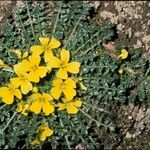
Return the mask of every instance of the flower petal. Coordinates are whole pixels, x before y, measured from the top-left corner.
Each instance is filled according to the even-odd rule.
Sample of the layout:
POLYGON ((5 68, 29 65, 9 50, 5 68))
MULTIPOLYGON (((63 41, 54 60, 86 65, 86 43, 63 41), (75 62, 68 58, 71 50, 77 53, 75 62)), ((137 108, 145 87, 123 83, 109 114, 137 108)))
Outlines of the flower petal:
POLYGON ((50 40, 50 42, 48 46, 50 49, 58 48, 61 44, 57 39, 53 38, 50 40))
POLYGON ((54 106, 52 105, 47 101, 47 102, 42 103, 43 112, 44 112, 46 116, 47 116, 52 113, 54 112, 54 106))
POLYGON ((52 86, 56 86, 61 87, 61 86, 63 83, 62 79, 57 79, 57 78, 53 80, 52 85, 52 86))
POLYGON ((126 49, 122 49, 121 52, 121 53, 118 57, 118 58, 125 59, 128 57, 128 51, 126 49))
POLYGON ((49 62, 52 57, 54 57, 52 51, 50 50, 45 50, 44 57, 45 62, 49 62))
POLYGON ((45 47, 46 45, 47 47, 50 40, 48 37, 40 37, 39 40, 41 44, 41 45, 45 47))
POLYGON ((46 76, 47 70, 47 68, 43 66, 38 67, 38 70, 36 72, 38 76, 42 78, 46 76))
POLYGON ((31 89, 32 91, 32 84, 27 80, 25 81, 21 84, 21 91, 23 94, 27 94, 31 89))
POLYGON ((53 56, 53 58, 52 56, 49 62, 48 61, 48 66, 52 68, 59 68, 61 63, 60 59, 56 58, 58 57, 53 56))
POLYGON ((45 141, 46 139, 46 137, 48 137, 52 135, 53 134, 53 130, 52 130, 48 128, 45 128, 47 129, 43 131, 40 135, 40 139, 41 141, 45 141))
POLYGON ((31 70, 31 66, 28 60, 24 59, 25 60, 21 60, 23 61, 18 64, 17 65, 16 67, 19 67, 15 69, 19 69, 22 70, 23 68, 23 71, 27 72, 31 70))
POLYGON ((69 78, 64 82, 65 86, 65 87, 70 88, 76 88, 76 83, 73 79, 69 78))
POLYGON ((61 95, 62 91, 59 87, 53 87, 50 92, 52 96, 56 99, 59 99, 61 95))
POLYGON ((30 62, 32 67, 37 66, 39 66, 41 59, 42 58, 38 55, 34 55, 34 54, 28 57, 28 58, 30 62))
POLYGON ((78 110, 76 107, 70 104, 67 106, 67 110, 68 114, 77 114, 78 110))
POLYGON ((61 61, 65 64, 67 64, 69 62, 70 56, 70 52, 68 50, 62 49, 61 52, 61 61))
POLYGON ((60 68, 56 74, 56 76, 57 78, 66 79, 68 78, 68 76, 67 72, 65 68, 60 68))
POLYGON ((63 92, 66 98, 66 99, 70 100, 74 99, 73 98, 76 94, 76 90, 75 90, 71 88, 67 88, 63 89, 63 92))
POLYGON ((34 101, 40 98, 41 98, 41 94, 39 93, 35 93, 31 95, 30 98, 30 99, 34 101))
POLYGON ((2 99, 3 102, 9 105, 10 103, 11 105, 14 101, 14 95, 9 92, 7 92, 7 93, 2 99))
POLYGON ((31 51, 33 55, 41 55, 44 51, 44 47, 40 45, 35 45, 30 47, 30 51, 31 51))
POLYGON ((81 107, 82 105, 82 101, 81 100, 77 100, 74 102, 72 102, 73 105, 77 107, 81 107))
POLYGON ((1 87, 0 90, 0 97, 5 97, 3 96, 7 95, 8 91, 9 93, 8 87, 1 87))
POLYGON ((45 131, 47 136, 48 137, 52 135, 53 134, 53 130, 49 129, 48 127, 45 131))
POLYGON ((16 89, 14 95, 19 99, 23 98, 22 97, 22 95, 19 89, 16 89))
POLYGON ((39 102, 35 101, 36 102, 33 102, 29 108, 29 110, 30 110, 36 114, 39 114, 41 111, 41 106, 39 102))
POLYGON ((67 66, 67 71, 71 73, 75 74, 79 73, 80 63, 78 62, 70 62, 72 63, 68 63, 67 66))
POLYGON ((25 65, 25 69, 27 69, 28 67, 27 65, 30 65, 30 64, 25 65, 26 62, 24 63, 24 61, 23 62, 24 64, 22 65, 21 63, 18 63, 18 64, 14 65, 14 70, 17 75, 19 76, 20 74, 22 74, 26 72, 26 70, 24 70, 23 66, 25 65), (27 68, 26 68, 27 67, 27 68))
POLYGON ((38 83, 40 79, 38 74, 37 74, 33 71, 31 71, 28 75, 28 80, 33 82, 38 83))
POLYGON ((10 81, 14 86, 15 84, 16 89, 17 88, 21 85, 21 81, 20 78, 16 77, 18 78, 11 78, 10 81))
POLYGON ((59 106, 58 110, 62 110, 66 109, 66 105, 62 103, 58 103, 57 106, 58 108, 59 106))
POLYGON ((52 101, 53 99, 53 98, 50 94, 44 93, 42 95, 45 100, 48 101, 52 101))

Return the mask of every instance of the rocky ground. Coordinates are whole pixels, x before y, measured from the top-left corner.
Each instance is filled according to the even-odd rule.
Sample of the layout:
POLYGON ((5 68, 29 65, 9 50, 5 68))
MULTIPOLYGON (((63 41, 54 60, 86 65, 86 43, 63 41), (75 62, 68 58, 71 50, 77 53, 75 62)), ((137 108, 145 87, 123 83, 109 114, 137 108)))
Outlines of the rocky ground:
MULTIPOLYGON (((107 20, 109 20, 116 25, 116 31, 118 35, 114 42, 120 42, 130 49, 139 49, 143 51, 143 55, 146 59, 150 60, 150 3, 147 1, 87 1, 93 6, 96 19, 99 24, 107 20)), ((149 149, 150 145, 150 138, 148 134, 150 130, 150 109, 145 106, 139 107, 141 106, 134 106, 131 104, 127 106, 123 106, 118 109, 118 123, 121 128, 123 136, 123 141, 118 144, 116 149, 122 149, 123 147, 127 147, 124 149, 141 149, 145 150, 149 149)), ((0 1, 0 22, 7 18, 11 13, 12 8, 20 3, 20 1, 0 1)), ((104 141, 104 147, 108 149, 112 149, 111 141, 109 140, 114 140, 114 135, 107 137, 104 141)))
MULTIPOLYGON (((99 1, 93 1, 92 6, 96 8, 95 9, 97 13, 96 17, 99 23, 101 23, 106 20, 110 20, 112 23, 116 25, 116 28, 118 35, 116 42, 123 42, 126 47, 130 48, 139 49, 145 52, 146 51, 148 52, 150 48, 150 3, 147 1, 99 1)), ((148 53, 145 53, 145 57, 149 60, 149 56, 148 53)))

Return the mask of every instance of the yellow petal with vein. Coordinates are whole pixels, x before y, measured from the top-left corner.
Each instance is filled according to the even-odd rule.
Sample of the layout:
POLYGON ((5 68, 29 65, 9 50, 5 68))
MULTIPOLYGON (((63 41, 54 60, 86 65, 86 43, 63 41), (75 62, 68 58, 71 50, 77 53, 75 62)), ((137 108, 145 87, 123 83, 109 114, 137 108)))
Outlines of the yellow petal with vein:
POLYGON ((67 88, 76 88, 76 82, 70 78, 68 78, 64 83, 67 88))
POLYGON ((0 90, 0 97, 5 97, 3 96, 7 95, 8 91, 8 87, 1 87, 0 90))
POLYGON ((68 50, 62 49, 61 52, 61 61, 65 64, 67 64, 69 62, 70 56, 70 52, 68 50))
POLYGON ((26 72, 27 72, 31 70, 31 66, 28 60, 24 59, 25 60, 21 60, 23 61, 18 64, 20 66, 17 66, 21 68, 15 68, 18 69, 22 69, 26 72))
POLYGON ((33 71, 32 71, 28 74, 28 78, 30 82, 31 81, 37 83, 38 83, 40 79, 39 80, 39 75, 37 74, 33 71))
POLYGON ((75 74, 79 73, 80 63, 78 62, 72 62, 68 64, 67 65, 67 71, 71 73, 75 74))
POLYGON ((44 54, 44 58, 45 62, 49 62, 50 61, 53 56, 54 58, 52 51, 50 50, 46 50, 44 54))
POLYGON ((45 102, 43 103, 42 104, 43 112, 44 112, 46 116, 47 116, 52 113, 54 112, 54 106, 52 106, 49 102, 45 102))
POLYGON ((58 110, 62 110, 66 109, 66 105, 62 103, 58 103, 57 106, 59 107, 58 110))
POLYGON ((38 76, 42 78, 46 76, 47 70, 47 68, 45 67, 40 66, 39 68, 38 66, 38 70, 36 72, 38 76))
POLYGON ((53 134, 53 130, 52 130, 48 128, 47 128, 41 133, 40 138, 41 141, 45 141, 46 139, 46 137, 48 137, 52 135, 53 134))
POLYGON ((23 98, 22 97, 22 95, 19 89, 16 89, 14 95, 19 99, 23 98))
POLYGON ((61 95, 62 91, 59 87, 53 87, 50 92, 52 96, 56 99, 59 99, 61 95))
POLYGON ((44 37, 40 37, 39 40, 41 44, 41 45, 45 47, 46 45, 47 47, 50 40, 49 38, 44 37))
POLYGON ((56 86, 60 87, 63 83, 62 79, 54 79, 52 85, 52 86, 56 86))
POLYGON ((82 101, 81 100, 77 100, 74 102, 72 102, 73 105, 77 107, 81 107, 82 105, 82 101))
POLYGON ((33 94, 29 97, 33 100, 37 100, 35 99, 41 98, 41 94, 39 93, 35 93, 33 94))
POLYGON ((53 58, 52 56, 49 62, 48 61, 48 66, 52 68, 58 68, 62 66, 60 66, 61 62, 60 59, 56 58, 58 57, 53 56, 53 58))
POLYGON ((41 55, 44 51, 44 47, 39 45, 35 45, 30 47, 30 51, 31 51, 33 55, 41 55))
POLYGON ((61 44, 57 39, 53 38, 52 38, 48 46, 50 49, 58 48, 61 44))
POLYGON ((76 90, 75 90, 71 88, 66 88, 63 90, 64 96, 65 94, 66 99, 70 100, 74 99, 73 98, 76 94, 76 90))
POLYGON ((32 91, 32 84, 27 80, 25 81, 21 84, 21 91, 23 94, 27 94, 31 89, 32 91))
POLYGON ((68 114, 77 114, 78 110, 76 107, 70 104, 70 105, 67 106, 67 110, 68 114))
POLYGON ((9 105, 10 103, 11 105, 14 101, 14 95, 8 92, 7 93, 2 99, 3 102, 9 105))
POLYGON ((34 55, 34 54, 28 57, 28 58, 30 62, 32 67, 35 66, 39 66, 41 59, 42 58, 38 55, 34 55))
POLYGON ((16 88, 18 88, 21 84, 22 83, 20 79, 21 78, 16 77, 18 78, 11 78, 10 80, 13 85, 15 85, 16 88))
POLYGON ((48 101, 52 101, 53 99, 53 98, 50 94, 44 93, 42 95, 45 100, 48 101))
POLYGON ((29 110, 30 110, 36 114, 39 114, 41 111, 41 106, 39 102, 35 101, 35 103, 34 101, 30 107, 29 106, 29 110))
POLYGON ((56 76, 57 78, 66 79, 68 78, 68 76, 67 72, 65 68, 60 68, 56 74, 56 76))

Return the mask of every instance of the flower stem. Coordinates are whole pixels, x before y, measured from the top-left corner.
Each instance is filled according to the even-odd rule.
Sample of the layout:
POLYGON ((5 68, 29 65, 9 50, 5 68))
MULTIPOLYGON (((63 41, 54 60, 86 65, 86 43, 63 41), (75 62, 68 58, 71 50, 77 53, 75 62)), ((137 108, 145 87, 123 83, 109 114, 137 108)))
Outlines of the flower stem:
POLYGON ((51 36, 52 37, 53 37, 55 32, 58 21, 60 12, 61 12, 61 10, 62 2, 59 7, 57 15, 56 20, 54 24, 53 30, 51 36))
POLYGON ((101 112, 110 113, 102 108, 99 108, 93 105, 87 103, 83 103, 86 105, 92 108, 100 111, 101 112))
POLYGON ((5 104, 1 106, 0 109, 0 110, 3 109, 4 106, 5 108, 6 104, 5 104))
MULTIPOLYGON (((70 148, 71 150, 70 144, 68 138, 67 134, 66 136, 65 134, 65 139, 69 150, 70 148)), ((63 129, 64 127, 61 117, 60 119, 60 123, 62 127, 63 129)))
POLYGON ((101 43, 102 40, 99 40, 98 42, 93 45, 93 46, 89 48, 85 51, 82 53, 81 52, 82 55, 81 56, 86 54, 87 53, 97 45, 101 43))
POLYGON ((1 70, 6 71, 9 72, 13 73, 15 72, 11 69, 3 69, 1 70))
POLYGON ((2 133, 4 132, 11 122, 14 118, 16 116, 17 112, 14 112, 14 113, 10 119, 7 123, 5 127, 3 128, 2 133))
POLYGON ((75 31, 78 25, 82 18, 82 15, 78 20, 70 35, 68 39, 65 43, 64 47, 65 49, 68 44, 70 40, 74 34, 75 31))
POLYGON ((107 127, 105 124, 101 123, 94 119, 88 114, 81 109, 79 108, 80 111, 87 117, 91 120, 95 122, 99 128, 99 126, 102 126, 107 127))
POLYGON ((99 31, 97 32, 88 40, 76 50, 73 54, 76 54, 78 52, 89 42, 96 36, 99 34, 99 31))
POLYGON ((90 68, 94 69, 95 68, 109 68, 111 66, 106 66, 105 64, 104 66, 100 65, 102 66, 98 65, 100 66, 96 65, 91 66, 85 65, 82 66, 82 67, 87 69, 90 68))
POLYGON ((146 72, 145 75, 146 77, 150 71, 150 67, 149 67, 146 72))
POLYGON ((27 13, 28 15, 31 28, 33 37, 35 37, 34 28, 32 22, 31 15, 29 10, 28 1, 26 1, 27 11, 27 13))

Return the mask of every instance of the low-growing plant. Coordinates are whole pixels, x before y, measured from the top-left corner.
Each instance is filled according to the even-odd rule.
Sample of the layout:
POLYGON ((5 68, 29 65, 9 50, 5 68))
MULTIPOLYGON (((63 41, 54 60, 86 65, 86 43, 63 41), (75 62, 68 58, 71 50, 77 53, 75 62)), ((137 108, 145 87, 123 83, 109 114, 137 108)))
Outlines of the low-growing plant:
POLYGON ((26 1, 21 5, 16 7, 13 12, 12 18, 5 21, 3 27, 3 33, 0 39, 0 103, 0 148, 39 148, 50 147, 54 149, 59 148, 69 149, 77 147, 80 144, 83 148, 90 149, 100 148, 102 144, 100 134, 101 129, 105 132, 108 130, 115 131, 116 126, 113 114, 113 109, 107 106, 110 102, 114 105, 122 105, 129 102, 136 102, 147 101, 150 94, 149 62, 145 60, 141 57, 142 52, 135 50, 128 50, 123 46, 116 47, 116 50, 109 52, 102 47, 102 43, 106 43, 112 39, 115 34, 113 26, 110 22, 106 22, 104 25, 100 26, 91 18, 90 14, 91 6, 86 2, 78 1, 74 1, 66 3, 62 1, 58 2, 51 16, 47 15, 47 9, 43 2, 32 2, 26 1), (49 27, 50 21, 53 25, 49 27))

